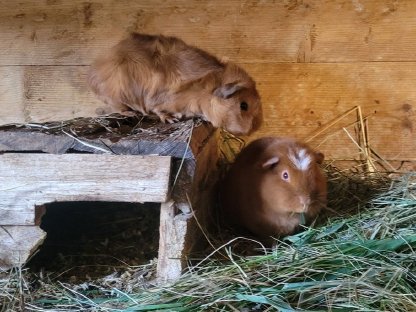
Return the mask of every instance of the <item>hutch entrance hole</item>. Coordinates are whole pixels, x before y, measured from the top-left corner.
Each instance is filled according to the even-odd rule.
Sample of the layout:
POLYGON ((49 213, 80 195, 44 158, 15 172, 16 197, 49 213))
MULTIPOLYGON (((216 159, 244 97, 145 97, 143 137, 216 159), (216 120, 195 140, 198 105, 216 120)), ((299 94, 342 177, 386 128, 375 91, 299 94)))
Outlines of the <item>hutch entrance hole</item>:
POLYGON ((28 266, 34 271, 43 271, 48 272, 55 276, 59 276, 60 280, 70 279, 78 281, 103 277, 125 267, 146 264, 158 256, 160 212, 160 204, 154 203, 141 204, 137 203, 111 202, 56 202, 45 205, 46 211, 42 218, 40 226, 48 235, 38 251, 29 262, 28 266))

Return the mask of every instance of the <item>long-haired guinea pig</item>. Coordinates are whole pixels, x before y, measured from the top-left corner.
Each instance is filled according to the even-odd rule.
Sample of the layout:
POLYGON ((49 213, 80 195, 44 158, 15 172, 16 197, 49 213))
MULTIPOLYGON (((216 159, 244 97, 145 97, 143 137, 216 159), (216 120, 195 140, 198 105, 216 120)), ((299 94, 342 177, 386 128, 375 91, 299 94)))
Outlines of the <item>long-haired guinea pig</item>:
POLYGON ((129 37, 121 41, 107 54, 97 59, 91 66, 88 77, 89 85, 99 98, 109 105, 112 112, 124 112, 130 110, 137 111, 145 115, 151 113, 155 114, 164 122, 173 122, 184 117, 200 117, 212 123, 214 127, 221 127, 236 135, 248 134, 258 129, 262 121, 262 110, 260 98, 254 81, 243 69, 232 63, 219 61, 217 58, 198 48, 188 45, 183 41, 175 37, 167 37, 160 35, 149 35, 132 33, 129 37))
POLYGON ((290 138, 272 137, 267 137, 253 141, 240 152, 224 179, 221 196, 222 208, 226 221, 239 227, 248 230, 260 238, 265 238, 288 235, 295 232, 303 221, 310 222, 326 204, 327 189, 326 180, 319 166, 324 161, 324 155, 313 150, 305 144, 290 138))

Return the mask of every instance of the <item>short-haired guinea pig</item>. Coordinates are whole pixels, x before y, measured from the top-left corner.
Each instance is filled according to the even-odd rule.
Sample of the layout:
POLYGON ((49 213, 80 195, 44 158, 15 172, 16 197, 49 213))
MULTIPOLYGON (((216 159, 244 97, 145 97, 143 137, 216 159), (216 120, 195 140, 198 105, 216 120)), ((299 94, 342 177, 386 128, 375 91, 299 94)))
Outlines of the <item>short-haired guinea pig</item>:
POLYGON ((252 142, 239 153, 223 181, 220 194, 222 210, 226 221, 234 225, 244 228, 262 239, 293 234, 298 228, 303 216, 306 223, 312 221, 326 204, 327 199, 327 186, 326 179, 319 165, 324 161, 324 155, 313 150, 305 144, 290 138, 276 137, 265 137, 252 142))
POLYGON ((151 113, 156 114, 164 122, 174 122, 181 118, 200 117, 212 123, 213 127, 221 127, 234 134, 241 135, 246 135, 258 129, 262 122, 262 109, 260 97, 254 80, 241 67, 229 62, 221 62, 215 57, 200 49, 187 44, 179 38, 159 35, 151 35, 132 33, 129 37, 121 41, 106 54, 98 59, 92 64, 88 76, 88 83, 97 96, 110 106, 112 112, 138 111, 145 115, 151 113))

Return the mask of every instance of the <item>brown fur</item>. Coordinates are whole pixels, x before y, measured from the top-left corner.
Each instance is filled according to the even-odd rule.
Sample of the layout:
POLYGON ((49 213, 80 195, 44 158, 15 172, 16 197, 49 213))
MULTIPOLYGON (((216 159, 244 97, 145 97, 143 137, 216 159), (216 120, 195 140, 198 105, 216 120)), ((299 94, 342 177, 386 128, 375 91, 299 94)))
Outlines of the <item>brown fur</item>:
POLYGON ((124 112, 130 110, 138 111, 144 114, 154 113, 159 116, 162 121, 172 122, 183 117, 201 117, 211 122, 214 127, 221 127, 235 134, 248 134, 260 127, 262 120, 262 111, 260 98, 253 80, 243 69, 234 64, 221 62, 213 56, 174 37, 156 36, 133 33, 114 47, 109 53, 95 61, 91 67, 88 78, 89 85, 99 98, 109 105, 113 112, 124 112), (248 104, 248 110, 240 109, 242 101, 248 104))
POLYGON ((300 213, 304 213, 306 221, 310 222, 326 204, 326 197, 327 191, 326 180, 319 167, 324 158, 323 154, 314 151, 304 144, 288 138, 269 137, 256 140, 243 149, 228 172, 222 187, 222 208, 228 221, 247 229, 260 238, 293 234, 300 224, 300 213), (310 164, 306 170, 301 170, 295 166, 288 155, 290 150, 304 150, 306 154, 311 159, 310 164), (285 181, 282 177, 284 170, 288 173, 289 181, 285 181))

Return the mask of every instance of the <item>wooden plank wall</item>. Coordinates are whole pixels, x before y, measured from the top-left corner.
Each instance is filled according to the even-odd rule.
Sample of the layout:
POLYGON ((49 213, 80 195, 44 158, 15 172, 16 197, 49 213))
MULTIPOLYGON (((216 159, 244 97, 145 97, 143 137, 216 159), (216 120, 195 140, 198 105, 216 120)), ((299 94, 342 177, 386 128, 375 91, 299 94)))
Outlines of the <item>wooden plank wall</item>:
MULTIPOLYGON (((275 135, 288 135, 305 139, 353 107, 360 106, 364 116, 368 116, 368 134, 371 147, 387 160, 401 160, 416 161, 415 115, 416 95, 416 0, 288 0, 276 1, 230 0, 226 1, 152 0, 133 1, 123 0, 82 1, 78 0, 22 0, 16 1, 0 0, 0 123, 42 121, 94 115, 100 104, 86 87, 85 78, 87 67, 95 57, 117 42, 129 31, 135 31, 175 35, 216 55, 236 62, 246 68, 256 80, 264 103, 265 126, 254 136, 275 135)), ((356 114, 351 114, 313 140, 312 145, 320 147, 330 159, 357 159, 359 150, 350 137, 357 137, 352 126, 346 127, 356 120, 356 114)))

